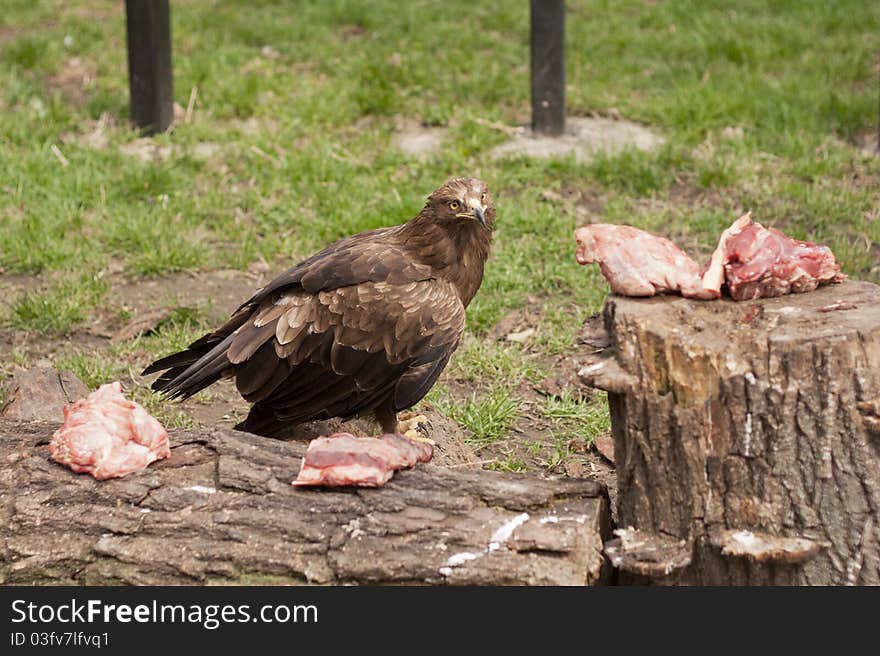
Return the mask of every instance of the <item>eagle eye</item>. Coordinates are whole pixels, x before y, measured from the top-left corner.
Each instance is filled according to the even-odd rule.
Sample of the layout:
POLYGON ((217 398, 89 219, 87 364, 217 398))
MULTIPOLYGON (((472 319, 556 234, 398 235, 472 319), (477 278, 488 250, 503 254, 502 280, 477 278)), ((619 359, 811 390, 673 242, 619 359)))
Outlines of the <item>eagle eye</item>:
POLYGON ((460 203, 456 201, 453 201, 449 203, 449 208, 453 211, 457 211, 460 207, 460 203))
POLYGON ((486 194, 484 191, 481 196, 481 202, 484 203, 485 203, 486 199, 486 194))

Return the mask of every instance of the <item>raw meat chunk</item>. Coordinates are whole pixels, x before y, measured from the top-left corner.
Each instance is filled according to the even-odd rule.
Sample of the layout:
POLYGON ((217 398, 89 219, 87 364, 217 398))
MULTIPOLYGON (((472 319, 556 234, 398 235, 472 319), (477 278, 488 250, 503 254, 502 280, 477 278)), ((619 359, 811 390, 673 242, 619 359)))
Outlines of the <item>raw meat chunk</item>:
POLYGON ((726 282, 730 295, 737 301, 780 296, 790 293, 801 293, 815 290, 820 284, 841 282, 846 279, 828 246, 793 239, 776 229, 768 229, 753 220, 748 212, 723 233, 702 282, 705 289, 720 292, 722 282, 726 282))
POLYGON ((578 245, 576 259, 579 264, 599 263, 602 274, 609 281, 612 292, 627 296, 650 296, 665 292, 680 292, 687 297, 705 299, 717 298, 721 292, 703 288, 699 267, 692 259, 669 240, 630 226, 606 224, 594 224, 576 229, 575 235, 578 245))
POLYGON ((412 466, 419 462, 429 462, 434 454, 431 442, 414 440, 399 434, 386 434, 379 437, 356 437, 348 433, 338 433, 329 437, 321 436, 310 442, 298 476, 292 485, 299 486, 324 486, 331 487, 351 485, 365 487, 378 487, 387 482, 395 470, 412 466))
POLYGON ((125 398, 119 381, 102 386, 85 398, 63 407, 64 423, 53 435, 48 448, 54 460, 78 473, 87 473, 100 480, 116 477, 121 477, 144 468, 155 460, 170 457, 170 452, 167 433, 163 426, 140 405, 125 398))

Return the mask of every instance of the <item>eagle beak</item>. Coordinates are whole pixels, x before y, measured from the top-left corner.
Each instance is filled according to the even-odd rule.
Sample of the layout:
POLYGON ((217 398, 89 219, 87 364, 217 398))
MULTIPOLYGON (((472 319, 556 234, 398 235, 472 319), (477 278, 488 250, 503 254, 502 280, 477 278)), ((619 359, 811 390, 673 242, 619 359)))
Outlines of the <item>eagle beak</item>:
POLYGON ((474 219, 478 221, 482 227, 487 228, 487 225, 485 215, 485 209, 479 201, 475 199, 468 199, 467 204, 469 211, 461 212, 455 215, 460 218, 474 219))
POLYGON ((474 216, 484 228, 487 227, 485 219, 484 211, 482 207, 478 205, 473 207, 474 216))

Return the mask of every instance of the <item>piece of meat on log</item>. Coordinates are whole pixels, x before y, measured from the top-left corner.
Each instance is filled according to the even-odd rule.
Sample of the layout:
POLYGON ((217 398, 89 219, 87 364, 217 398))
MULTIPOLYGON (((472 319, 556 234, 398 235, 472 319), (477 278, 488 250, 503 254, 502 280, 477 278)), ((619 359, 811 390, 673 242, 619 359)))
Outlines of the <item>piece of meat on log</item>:
POLYGON ((720 293, 721 285, 726 282, 730 295, 738 301, 781 296, 787 294, 814 291, 820 284, 841 282, 847 278, 841 271, 831 250, 826 246, 794 239, 775 229, 768 229, 753 220, 750 212, 736 220, 722 235, 702 280, 703 288, 720 293))
POLYGON ((626 296, 651 296, 665 292, 679 292, 688 298, 709 299, 720 297, 720 290, 704 290, 699 266, 685 253, 669 240, 630 226, 607 224, 594 224, 578 228, 575 232, 575 238, 578 244, 576 259, 579 264, 599 263, 602 274, 609 282, 612 292, 626 296))
POLYGON ((163 426, 140 405, 125 398, 119 381, 102 386, 86 397, 64 407, 64 423, 53 435, 48 448, 53 459, 78 473, 87 473, 99 480, 123 476, 142 469, 157 460, 169 457, 170 452, 167 433, 163 426))
POLYGON ((412 466, 419 462, 429 462, 433 455, 433 447, 430 442, 415 440, 399 434, 387 434, 377 437, 356 437, 348 433, 338 433, 327 437, 322 435, 309 443, 298 477, 292 484, 298 486, 321 486, 332 487, 343 486, 378 487, 389 481, 395 470, 412 466))

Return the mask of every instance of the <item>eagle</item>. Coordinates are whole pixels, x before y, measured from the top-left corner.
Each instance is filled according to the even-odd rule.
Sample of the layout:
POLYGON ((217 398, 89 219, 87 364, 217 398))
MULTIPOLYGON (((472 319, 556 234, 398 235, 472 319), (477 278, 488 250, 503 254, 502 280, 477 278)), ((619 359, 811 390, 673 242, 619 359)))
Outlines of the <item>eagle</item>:
POLYGON ((242 304, 220 328, 201 337, 184 350, 155 361, 142 374, 162 372, 151 387, 170 398, 188 398, 222 378, 233 378, 239 394, 253 406, 236 429, 270 437, 286 437, 301 422, 372 414, 385 434, 401 432, 397 413, 412 407, 428 393, 458 347, 465 327, 465 310, 479 289, 490 250, 496 211, 486 182, 473 178, 456 178, 431 193, 419 214, 403 225, 366 231, 337 241, 279 275, 242 304))

